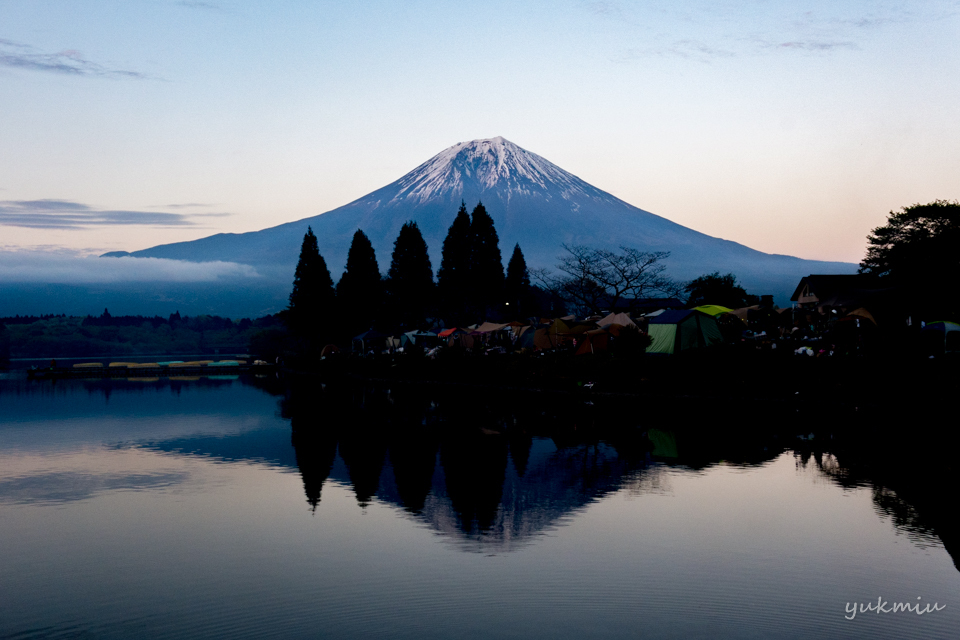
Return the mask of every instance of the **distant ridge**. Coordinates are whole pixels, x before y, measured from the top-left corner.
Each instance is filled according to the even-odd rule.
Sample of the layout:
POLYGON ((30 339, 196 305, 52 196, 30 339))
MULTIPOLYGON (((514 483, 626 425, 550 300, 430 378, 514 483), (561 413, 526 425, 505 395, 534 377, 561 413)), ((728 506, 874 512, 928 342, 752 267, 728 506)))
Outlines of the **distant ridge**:
MULTIPOLYGON (((154 257, 198 261, 233 261, 263 267, 287 267, 295 263, 306 226, 312 226, 335 282, 341 276, 352 235, 360 227, 373 242, 382 271, 387 270, 393 243, 402 225, 410 219, 417 222, 429 247, 435 271, 439 266, 441 244, 462 200, 470 210, 481 200, 495 222, 505 260, 515 243, 519 243, 531 267, 554 267, 565 243, 614 248, 623 245, 643 250, 672 252, 667 266, 673 278, 689 279, 714 271, 735 273, 748 290, 755 293, 773 293, 781 304, 785 304, 800 278, 811 273, 854 273, 857 266, 850 263, 811 261, 789 256, 763 253, 737 243, 703 234, 638 208, 586 182, 545 159, 501 137, 458 143, 434 156, 394 182, 341 207, 316 216, 258 231, 240 234, 218 234, 193 241, 162 245, 129 254, 136 257, 154 257)), ((126 255, 123 251, 104 256, 126 255)))

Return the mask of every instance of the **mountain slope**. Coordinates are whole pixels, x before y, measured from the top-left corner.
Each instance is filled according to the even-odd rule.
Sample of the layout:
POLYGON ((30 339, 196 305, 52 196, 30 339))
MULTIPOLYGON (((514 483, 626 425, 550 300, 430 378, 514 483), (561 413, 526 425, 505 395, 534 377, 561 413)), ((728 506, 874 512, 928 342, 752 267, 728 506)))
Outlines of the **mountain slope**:
POLYGON ((765 254, 734 242, 708 236, 631 205, 591 185, 541 157, 500 137, 457 144, 441 152, 398 180, 348 204, 320 215, 251 233, 219 234, 194 241, 162 245, 131 254, 140 257, 158 257, 198 261, 220 260, 275 267, 294 264, 306 226, 312 226, 335 281, 341 275, 352 234, 360 227, 373 242, 382 271, 388 268, 393 242, 406 220, 416 220, 427 241, 435 269, 439 268, 441 243, 462 199, 470 210, 481 200, 495 222, 505 259, 515 243, 519 243, 531 267, 553 267, 564 243, 613 248, 623 245, 645 250, 671 251, 668 267, 674 278, 688 279, 716 270, 735 273, 750 291, 775 294, 780 302, 785 303, 800 277, 813 272, 853 273, 853 264, 807 261, 788 256, 765 254))

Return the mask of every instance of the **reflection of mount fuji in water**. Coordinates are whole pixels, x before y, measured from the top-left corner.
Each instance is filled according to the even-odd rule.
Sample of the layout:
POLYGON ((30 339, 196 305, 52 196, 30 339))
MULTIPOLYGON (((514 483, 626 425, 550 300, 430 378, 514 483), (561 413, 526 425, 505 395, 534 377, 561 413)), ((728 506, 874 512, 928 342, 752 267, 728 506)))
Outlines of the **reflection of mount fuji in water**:
MULTIPOLYGON (((470 551, 509 551, 560 525, 591 504, 621 489, 636 493, 670 491, 668 472, 696 472, 718 464, 748 466, 763 464, 792 449, 799 466, 814 465, 819 473, 839 486, 872 489, 876 511, 920 547, 943 544, 955 559, 958 538, 949 505, 955 501, 957 479, 922 457, 906 459, 876 439, 877 422, 864 434, 848 427, 824 439, 796 439, 811 428, 803 415, 776 424, 692 426, 672 409, 637 411, 633 401, 618 405, 612 397, 589 404, 583 398, 533 394, 477 398, 476 391, 403 389, 399 392, 353 387, 322 391, 319 385, 301 388, 278 385, 269 391, 282 397, 280 411, 293 428, 257 427, 233 434, 171 438, 140 444, 155 450, 200 455, 222 461, 256 462, 300 472, 308 508, 317 509, 330 482, 351 488, 361 509, 373 502, 393 505, 470 551)), ((738 407, 691 399, 686 408, 690 415, 732 414, 738 407)))
MULTIPOLYGON (((582 401, 527 395, 490 401, 403 389, 403 393, 357 388, 338 389, 335 393, 293 388, 284 392, 280 413, 291 421, 292 432, 261 428, 238 434, 182 438, 146 443, 149 448, 203 455, 226 461, 256 461, 300 471, 309 508, 315 510, 329 481, 352 488, 361 509, 374 501, 394 505, 442 534, 454 537, 471 550, 498 551, 513 549, 607 495, 625 488, 634 491, 658 491, 666 467, 648 438, 643 438, 633 422, 613 419, 614 414, 582 401)), ((749 452, 729 452, 723 457, 751 463, 770 460, 780 452, 757 443, 749 452)), ((696 468, 710 463, 693 448, 683 465, 696 468)), ((675 457, 676 447, 661 441, 662 452, 675 457)))
POLYGON ((500 551, 513 549, 602 497, 623 488, 656 487, 663 467, 651 463, 648 449, 638 437, 600 440, 578 438, 576 429, 585 428, 592 434, 589 406, 579 403, 586 412, 566 411, 563 421, 528 402, 518 412, 513 403, 492 407, 466 399, 434 400, 422 395, 353 389, 331 394, 289 392, 281 402, 281 413, 292 421, 292 432, 266 428, 228 435, 185 437, 142 443, 151 449, 210 457, 224 461, 253 461, 300 471, 308 508, 316 510, 330 481, 352 489, 361 509, 373 502, 393 505, 440 533, 451 536, 473 550, 500 551), (552 422, 554 437, 537 436, 538 423, 552 422))
POLYGON ((511 549, 550 528, 595 501, 628 485, 653 484, 660 474, 659 465, 648 466, 643 459, 632 458, 607 444, 558 447, 552 439, 539 437, 523 442, 507 442, 505 436, 479 434, 454 441, 406 443, 365 447, 357 442, 342 442, 337 456, 332 442, 301 442, 296 451, 308 501, 315 509, 321 499, 323 482, 331 480, 353 487, 361 507, 374 500, 398 506, 437 531, 465 542, 468 548, 482 551, 511 549))

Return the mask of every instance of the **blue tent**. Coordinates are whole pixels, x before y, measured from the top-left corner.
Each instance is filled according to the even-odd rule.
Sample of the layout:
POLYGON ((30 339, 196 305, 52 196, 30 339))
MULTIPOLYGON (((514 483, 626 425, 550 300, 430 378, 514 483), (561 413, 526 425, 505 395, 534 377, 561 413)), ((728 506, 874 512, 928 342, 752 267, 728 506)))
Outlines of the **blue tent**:
POLYGON ((676 354, 689 349, 705 347, 723 343, 723 339, 715 317, 696 310, 668 310, 649 320, 648 333, 652 340, 646 351, 652 353, 676 354))

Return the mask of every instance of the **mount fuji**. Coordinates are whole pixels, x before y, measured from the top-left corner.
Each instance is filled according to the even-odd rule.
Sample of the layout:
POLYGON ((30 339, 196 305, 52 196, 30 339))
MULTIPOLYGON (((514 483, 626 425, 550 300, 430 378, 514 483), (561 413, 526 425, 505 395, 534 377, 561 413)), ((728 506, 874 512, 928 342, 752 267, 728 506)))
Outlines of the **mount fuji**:
POLYGON ((785 304, 800 278, 811 273, 854 273, 857 266, 849 263, 810 261, 783 255, 767 254, 734 242, 703 234, 636 207, 588 183, 538 155, 499 137, 459 143, 434 156, 396 181, 350 203, 325 213, 255 232, 239 234, 218 234, 197 240, 157 246, 129 254, 117 251, 105 256, 127 255, 197 261, 222 261, 242 263, 291 276, 307 226, 313 228, 334 281, 340 279, 353 233, 361 228, 372 241, 382 272, 387 270, 394 241, 405 221, 416 220, 428 245, 434 269, 439 269, 441 244, 463 200, 469 211, 481 200, 495 222, 505 262, 516 242, 520 245, 530 267, 554 267, 565 243, 614 249, 625 246, 647 251, 669 251, 668 274, 677 279, 689 279, 715 271, 734 273, 749 292, 773 294, 780 304, 785 304))

